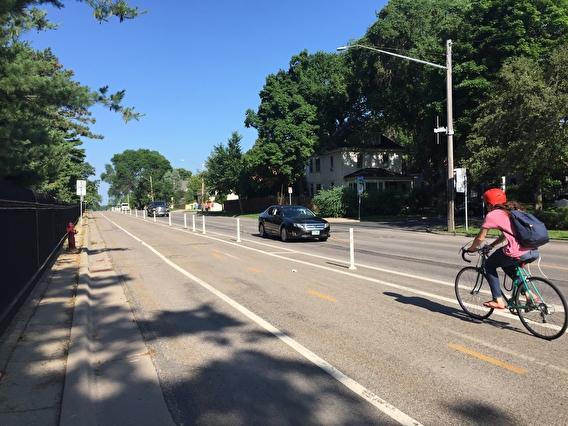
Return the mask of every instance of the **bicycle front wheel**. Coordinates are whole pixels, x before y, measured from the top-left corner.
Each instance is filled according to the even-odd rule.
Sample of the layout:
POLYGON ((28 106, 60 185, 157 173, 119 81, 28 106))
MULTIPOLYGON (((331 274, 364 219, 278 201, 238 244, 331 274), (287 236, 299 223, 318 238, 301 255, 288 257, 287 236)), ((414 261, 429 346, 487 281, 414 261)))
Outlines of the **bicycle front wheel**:
POLYGON ((527 277, 525 289, 522 283, 515 297, 519 317, 524 326, 534 335, 540 338, 551 340, 558 338, 565 332, 568 324, 568 310, 565 298, 553 283, 543 278, 537 277, 527 277))
POLYGON ((484 319, 490 316, 494 310, 483 305, 487 298, 491 299, 488 283, 484 273, 476 267, 469 266, 464 268, 458 272, 455 281, 455 293, 458 301, 463 310, 470 316, 477 319, 484 319))

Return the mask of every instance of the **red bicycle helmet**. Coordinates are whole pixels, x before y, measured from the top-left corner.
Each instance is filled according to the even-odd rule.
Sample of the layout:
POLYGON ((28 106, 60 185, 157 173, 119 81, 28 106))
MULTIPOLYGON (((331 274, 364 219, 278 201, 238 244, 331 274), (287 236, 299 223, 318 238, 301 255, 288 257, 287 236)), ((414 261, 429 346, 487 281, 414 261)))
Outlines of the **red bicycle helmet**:
POLYGON ((483 201, 492 205, 496 205, 504 203, 507 201, 505 192, 502 190, 498 188, 493 188, 486 191, 483 196, 483 201))

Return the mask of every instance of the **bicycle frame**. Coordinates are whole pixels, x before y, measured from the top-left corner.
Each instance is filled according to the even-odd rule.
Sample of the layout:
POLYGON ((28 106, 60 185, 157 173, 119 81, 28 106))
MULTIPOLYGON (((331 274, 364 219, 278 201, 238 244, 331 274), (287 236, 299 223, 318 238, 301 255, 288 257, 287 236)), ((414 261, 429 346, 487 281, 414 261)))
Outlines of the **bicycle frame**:
MULTIPOLYGON (((516 270, 516 278, 511 278, 505 273, 501 286, 503 290, 510 291, 510 297, 507 297, 503 292, 503 296, 507 304, 507 308, 511 310, 520 309, 535 309, 536 304, 535 301, 540 300, 541 296, 537 288, 529 284, 531 275, 525 266, 525 261, 515 266, 516 270), (532 305, 515 305, 514 302, 518 291, 528 294, 527 301, 528 299, 532 305), (513 283, 511 290, 507 289, 505 283, 509 277, 513 283)), ((472 289, 472 293, 479 293, 484 283, 483 273, 485 272, 485 264, 488 257, 488 253, 480 252, 476 266, 478 270, 478 276, 474 288, 472 289)), ((463 256, 462 257, 466 262, 472 262, 463 256)))

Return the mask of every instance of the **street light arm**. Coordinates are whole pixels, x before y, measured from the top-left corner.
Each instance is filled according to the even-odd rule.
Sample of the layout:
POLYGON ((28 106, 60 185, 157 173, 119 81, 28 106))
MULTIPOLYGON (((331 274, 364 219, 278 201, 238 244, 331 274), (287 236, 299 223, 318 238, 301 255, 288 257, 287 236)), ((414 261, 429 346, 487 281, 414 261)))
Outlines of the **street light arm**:
POLYGON ((390 52, 363 45, 353 44, 348 46, 341 46, 336 49, 339 51, 343 51, 353 47, 358 47, 374 51, 393 56, 412 61, 424 64, 443 69, 447 69, 447 67, 445 66, 429 62, 414 58, 390 52))

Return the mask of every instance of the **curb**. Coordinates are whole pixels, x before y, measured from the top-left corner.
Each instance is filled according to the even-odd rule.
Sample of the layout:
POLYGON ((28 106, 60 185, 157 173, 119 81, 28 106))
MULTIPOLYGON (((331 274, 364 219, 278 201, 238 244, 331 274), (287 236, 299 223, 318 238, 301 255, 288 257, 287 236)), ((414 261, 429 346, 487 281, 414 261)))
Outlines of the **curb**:
POLYGON ((85 249, 89 241, 89 227, 87 223, 80 263, 78 283, 70 339, 65 381, 60 419, 60 426, 72 426, 80 422, 85 422, 90 419, 89 424, 96 424, 95 410, 93 406, 93 398, 85 398, 84 395, 91 395, 93 391, 92 378, 90 374, 91 368, 87 361, 91 351, 89 339, 91 332, 89 325, 90 321, 90 302, 88 276, 88 255, 85 249), (77 392, 80 388, 81 392, 77 392))
POLYGON ((155 367, 124 292, 119 278, 115 271, 94 217, 90 215, 82 254, 76 299, 72 325, 60 421, 60 426, 131 424, 152 426, 157 425, 175 425, 166 404, 155 367))

